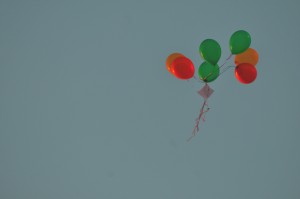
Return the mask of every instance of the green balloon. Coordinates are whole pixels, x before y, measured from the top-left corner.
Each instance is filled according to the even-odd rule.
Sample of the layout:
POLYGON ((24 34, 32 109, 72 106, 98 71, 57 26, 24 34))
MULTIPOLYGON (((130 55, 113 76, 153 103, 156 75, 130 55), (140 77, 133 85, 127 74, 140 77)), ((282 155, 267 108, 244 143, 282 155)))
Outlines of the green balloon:
POLYGON ((230 39, 230 49, 232 54, 239 54, 245 51, 250 47, 251 41, 251 37, 249 33, 243 30, 240 30, 233 33, 230 39))
POLYGON ((216 63, 216 65, 213 65, 207 62, 203 62, 200 66, 198 70, 198 74, 200 79, 201 79, 205 82, 211 82, 215 80, 219 75, 220 72, 219 67, 216 63))
POLYGON ((213 65, 217 64, 221 56, 221 48, 219 44, 219 43, 212 39, 206 39, 200 44, 199 51, 202 58, 209 63, 210 63, 213 65))

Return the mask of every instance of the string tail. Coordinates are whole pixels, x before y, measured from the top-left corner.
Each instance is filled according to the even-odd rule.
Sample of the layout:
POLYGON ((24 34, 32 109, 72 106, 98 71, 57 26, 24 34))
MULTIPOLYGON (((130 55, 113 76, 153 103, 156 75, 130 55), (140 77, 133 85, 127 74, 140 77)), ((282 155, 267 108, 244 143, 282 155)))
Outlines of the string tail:
POLYGON ((187 141, 190 141, 199 131, 199 126, 201 119, 204 123, 205 121, 205 115, 209 110, 208 103, 207 105, 207 101, 206 99, 203 103, 198 116, 195 121, 195 125, 192 132, 192 136, 190 138, 189 137, 187 141))

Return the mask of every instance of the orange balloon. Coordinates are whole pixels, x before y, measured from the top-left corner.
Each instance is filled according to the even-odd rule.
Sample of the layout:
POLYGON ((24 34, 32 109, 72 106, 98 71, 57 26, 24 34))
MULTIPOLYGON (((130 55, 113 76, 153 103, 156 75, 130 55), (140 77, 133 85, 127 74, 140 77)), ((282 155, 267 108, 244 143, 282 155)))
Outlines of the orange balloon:
POLYGON ((254 66, 258 63, 259 56, 256 50, 252 49, 253 48, 248 48, 245 52, 238 54, 235 56, 235 62, 236 66, 242 63, 248 63, 254 66))
POLYGON ((180 57, 184 57, 184 55, 180 53, 174 53, 170 54, 166 60, 166 66, 168 71, 173 74, 173 70, 171 69, 172 63, 176 58, 180 57))

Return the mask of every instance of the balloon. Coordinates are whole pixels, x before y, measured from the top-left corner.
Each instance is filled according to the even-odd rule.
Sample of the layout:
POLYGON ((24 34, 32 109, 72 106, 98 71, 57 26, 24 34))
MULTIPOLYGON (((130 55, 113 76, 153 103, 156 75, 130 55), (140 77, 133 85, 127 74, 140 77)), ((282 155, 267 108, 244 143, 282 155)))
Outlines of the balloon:
POLYGON ((174 76, 180 79, 182 79, 184 80, 192 78, 194 75, 194 70, 195 72, 194 66, 191 60, 185 57, 177 57, 171 64, 171 69, 174 76))
POLYGON ((253 65, 254 67, 258 62, 259 56, 256 50, 252 49, 253 48, 249 48, 244 52, 235 56, 235 64, 238 65, 242 63, 248 63, 253 65))
POLYGON ((247 84, 251 83, 256 79, 257 75, 257 71, 255 67, 251 64, 247 63, 240 63, 235 69, 235 75, 238 81, 240 81, 242 83, 247 84))
POLYGON ((200 54, 203 59, 207 62, 213 65, 216 65, 218 62, 221 56, 221 48, 217 41, 216 41, 212 39, 206 39, 200 44, 199 49, 200 54))
POLYGON ((168 71, 173 74, 172 70, 171 69, 171 65, 175 58, 176 59, 178 57, 183 57, 184 55, 180 53, 176 53, 178 52, 174 53, 173 53, 168 56, 166 60, 166 66, 168 71))
POLYGON ((201 79, 205 82, 211 82, 215 80, 219 75, 220 69, 219 71, 219 67, 216 63, 216 65, 213 65, 207 62, 203 62, 200 66, 198 70, 198 74, 200 79, 201 79))
POLYGON ((251 43, 251 38, 249 33, 243 30, 240 30, 233 33, 230 39, 230 49, 232 54, 239 54, 247 50, 249 47, 251 43))

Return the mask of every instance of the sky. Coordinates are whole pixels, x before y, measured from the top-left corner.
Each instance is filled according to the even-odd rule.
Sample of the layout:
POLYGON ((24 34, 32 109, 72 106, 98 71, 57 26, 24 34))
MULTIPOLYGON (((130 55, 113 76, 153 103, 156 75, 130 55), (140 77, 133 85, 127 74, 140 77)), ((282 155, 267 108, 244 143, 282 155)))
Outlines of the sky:
MULTIPOLYGON (((99 199, 179 199, 183 198, 196 199, 268 199, 298 199, 300 195, 300 148, 299 63, 300 49, 299 2, 295 0, 279 1, 237 1, 233 0, 173 1, 112 1, 80 0, 40 1, 0 0, 0 198, 7 199, 99 199), (245 30, 250 33, 252 40, 251 47, 258 51, 260 58, 257 67, 258 75, 256 81, 248 85, 241 84, 235 79, 233 67, 209 85, 215 90, 208 102, 210 109, 206 116, 206 121, 200 124, 199 134, 190 141, 186 141, 191 134, 203 100, 196 92, 204 85, 194 80, 186 81, 177 79, 166 70, 165 61, 170 53, 179 52, 191 59, 197 69, 202 62, 198 49, 201 42, 209 38, 217 40, 222 48, 221 64, 230 55, 229 38, 236 30, 245 30)), ((233 58, 227 64, 233 64, 233 58)))

